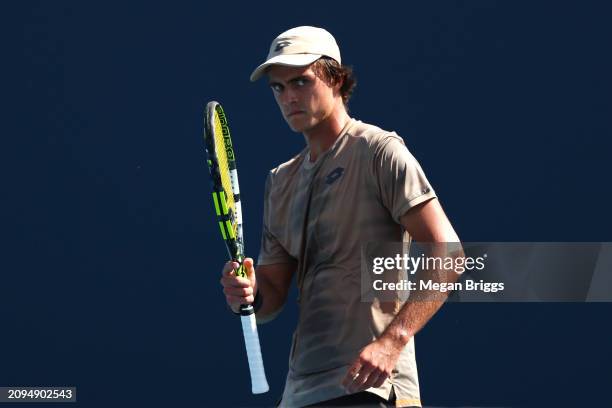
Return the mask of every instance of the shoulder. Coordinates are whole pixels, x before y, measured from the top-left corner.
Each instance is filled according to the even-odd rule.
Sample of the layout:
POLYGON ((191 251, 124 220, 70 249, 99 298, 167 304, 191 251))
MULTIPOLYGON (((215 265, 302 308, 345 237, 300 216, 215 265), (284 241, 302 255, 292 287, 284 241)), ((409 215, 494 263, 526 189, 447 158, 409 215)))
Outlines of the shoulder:
POLYGON ((271 169, 269 171, 266 182, 266 188, 269 192, 272 189, 278 190, 291 184, 298 173, 306 156, 307 150, 305 149, 287 161, 282 163, 271 169))
POLYGON ((399 146, 405 147, 404 140, 396 132, 383 129, 377 126, 359 121, 356 121, 349 131, 349 137, 362 149, 369 153, 372 156, 379 155, 383 151, 391 147, 395 149, 399 146))

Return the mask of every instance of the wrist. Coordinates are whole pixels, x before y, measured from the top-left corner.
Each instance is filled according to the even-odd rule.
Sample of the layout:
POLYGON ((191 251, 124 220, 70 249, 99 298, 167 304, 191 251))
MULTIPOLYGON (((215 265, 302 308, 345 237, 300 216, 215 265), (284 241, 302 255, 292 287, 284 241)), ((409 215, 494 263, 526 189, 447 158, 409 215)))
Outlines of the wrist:
POLYGON ((261 308, 263 303, 263 296, 259 290, 258 290, 255 295, 252 305, 256 314, 261 308))
POLYGON ((228 307, 231 312, 236 315, 240 315, 240 311, 238 310, 239 311, 234 310, 234 308, 230 305, 228 303, 228 307))
POLYGON ((388 327, 385 331, 381 336, 381 338, 384 342, 393 347, 400 350, 404 348, 409 342, 412 337, 408 330, 400 327, 388 327))

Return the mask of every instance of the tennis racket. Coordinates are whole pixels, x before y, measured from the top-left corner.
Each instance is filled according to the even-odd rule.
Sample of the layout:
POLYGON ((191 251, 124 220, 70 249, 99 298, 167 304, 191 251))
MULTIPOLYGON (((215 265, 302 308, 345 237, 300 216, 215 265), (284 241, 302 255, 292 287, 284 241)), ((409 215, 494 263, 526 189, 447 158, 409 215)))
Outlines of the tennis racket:
MULTIPOLYGON (((238 180, 235 157, 226 116, 219 102, 212 101, 207 104, 204 121, 204 138, 212 189, 212 197, 220 231, 231 259, 240 264, 235 275, 243 277, 247 276, 243 263, 244 255, 244 243, 242 227, 242 215, 238 180)), ((254 310, 252 305, 241 305, 240 310, 241 321, 251 377, 253 395, 267 392, 269 388, 265 374, 261 352, 254 310)))

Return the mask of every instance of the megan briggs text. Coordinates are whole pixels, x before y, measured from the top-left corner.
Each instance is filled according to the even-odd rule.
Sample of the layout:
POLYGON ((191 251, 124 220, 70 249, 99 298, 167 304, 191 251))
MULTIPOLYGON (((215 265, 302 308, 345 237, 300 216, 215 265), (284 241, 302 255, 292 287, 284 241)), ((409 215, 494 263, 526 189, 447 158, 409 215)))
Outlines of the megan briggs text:
POLYGON ((402 280, 398 282, 385 282, 378 280, 373 281, 373 288, 377 291, 403 291, 418 290, 446 292, 453 291, 480 291, 488 293, 495 293, 504 290, 504 283, 500 282, 492 282, 476 281, 467 279, 463 282, 456 282, 452 283, 444 282, 435 282, 431 280, 419 280, 418 282, 406 280, 402 280))

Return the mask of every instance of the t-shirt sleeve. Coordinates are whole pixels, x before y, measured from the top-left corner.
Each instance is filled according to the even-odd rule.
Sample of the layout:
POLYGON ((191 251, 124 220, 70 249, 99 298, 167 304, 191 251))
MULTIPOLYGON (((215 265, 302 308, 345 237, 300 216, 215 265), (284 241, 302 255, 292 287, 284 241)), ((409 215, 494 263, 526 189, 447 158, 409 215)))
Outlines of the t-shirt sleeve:
POLYGON ((389 211, 396 222, 400 224, 400 218, 410 209, 417 205, 436 197, 435 193, 418 162, 409 151, 399 136, 393 134, 382 138, 375 149, 373 157, 373 165, 375 177, 382 203, 389 211))
POLYGON ((264 265, 291 262, 293 259, 284 248, 275 235, 270 231, 271 221, 272 221, 271 217, 274 212, 272 205, 271 195, 273 182, 273 173, 270 172, 266 180, 264 198, 263 224, 262 228, 261 245, 257 263, 259 265, 264 265))

